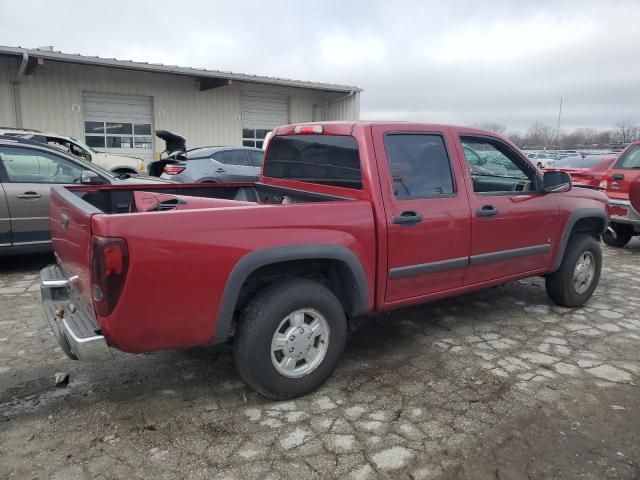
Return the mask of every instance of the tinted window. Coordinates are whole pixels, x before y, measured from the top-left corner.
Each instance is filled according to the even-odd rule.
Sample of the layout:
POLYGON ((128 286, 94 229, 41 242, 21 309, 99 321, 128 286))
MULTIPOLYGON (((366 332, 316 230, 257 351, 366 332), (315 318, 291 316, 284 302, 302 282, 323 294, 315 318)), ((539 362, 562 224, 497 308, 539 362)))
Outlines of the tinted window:
POLYGON ((621 169, 640 169, 640 146, 635 146, 628 149, 620 158, 616 164, 614 168, 621 169))
POLYGON ((44 152, 24 148, 0 147, 0 160, 4 167, 8 177, 9 182, 22 183, 72 183, 80 177, 82 169, 80 166, 59 157, 44 152))
POLYGON ((261 166, 263 157, 263 153, 262 152, 254 151, 247 151, 248 154, 252 165, 257 167, 261 166))
POLYGON ((389 134, 384 137, 385 149, 390 171, 394 195, 398 198, 423 197, 452 194, 454 191, 452 175, 448 156, 443 140, 439 135, 417 134, 389 134))
POLYGON ((221 156, 221 162, 228 165, 247 166, 249 165, 248 160, 243 150, 231 150, 229 151, 225 151, 221 156))
POLYGON ((280 178, 352 188, 362 189, 362 185, 359 156, 357 143, 353 137, 349 136, 315 135, 293 135, 272 137, 264 165, 264 175, 273 178, 280 178))

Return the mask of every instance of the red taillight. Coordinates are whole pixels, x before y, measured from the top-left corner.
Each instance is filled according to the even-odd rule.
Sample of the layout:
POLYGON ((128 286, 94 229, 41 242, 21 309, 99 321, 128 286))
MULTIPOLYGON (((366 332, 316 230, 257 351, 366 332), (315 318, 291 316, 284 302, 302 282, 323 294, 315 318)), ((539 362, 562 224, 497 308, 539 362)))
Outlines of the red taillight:
POLYGON ((171 165, 165 165, 163 172, 169 175, 173 175, 178 174, 185 170, 185 167, 181 166, 171 165))
POLYGON ((323 132, 323 127, 320 125, 300 125, 295 127, 295 133, 298 134, 322 134, 323 132))
POLYGON ((606 174, 602 176, 602 177, 599 184, 599 189, 603 190, 607 190, 609 187, 609 178, 608 174, 606 174))
POLYGON ((93 236, 91 254, 91 293, 98 316, 105 317, 111 314, 117 303, 122 290, 128 269, 128 250, 125 242, 122 238, 93 236))

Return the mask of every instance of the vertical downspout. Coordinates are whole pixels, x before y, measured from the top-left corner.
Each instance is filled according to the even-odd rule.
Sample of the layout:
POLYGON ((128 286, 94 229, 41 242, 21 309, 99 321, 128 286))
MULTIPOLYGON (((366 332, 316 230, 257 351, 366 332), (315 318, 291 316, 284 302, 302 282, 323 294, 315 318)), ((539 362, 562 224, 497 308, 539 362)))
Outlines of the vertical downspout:
POLYGON ((13 95, 14 106, 15 120, 15 126, 18 128, 22 128, 22 116, 20 96, 20 83, 24 76, 26 69, 28 63, 29 57, 27 53, 22 53, 22 60, 17 73, 15 81, 12 83, 13 95))

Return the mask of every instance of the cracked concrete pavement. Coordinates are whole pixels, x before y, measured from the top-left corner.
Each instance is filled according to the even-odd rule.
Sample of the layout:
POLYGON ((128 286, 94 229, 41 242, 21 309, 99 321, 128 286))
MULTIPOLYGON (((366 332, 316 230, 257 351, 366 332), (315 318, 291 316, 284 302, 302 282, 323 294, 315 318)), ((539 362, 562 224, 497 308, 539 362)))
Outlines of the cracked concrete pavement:
POLYGON ((640 477, 640 242, 634 241, 625 249, 604 248, 605 263, 599 288, 585 308, 565 309, 550 304, 541 277, 367 319, 351 337, 344 357, 332 378, 315 393, 293 401, 272 403, 244 385, 235 371, 229 346, 139 355, 117 354, 112 362, 88 364, 68 360, 57 345, 41 314, 37 270, 51 261, 50 256, 2 259, 0 271, 0 478, 258 478, 262 480, 295 478, 520 479, 636 479, 640 477), (55 372, 69 372, 71 382, 64 388, 54 387, 55 372))

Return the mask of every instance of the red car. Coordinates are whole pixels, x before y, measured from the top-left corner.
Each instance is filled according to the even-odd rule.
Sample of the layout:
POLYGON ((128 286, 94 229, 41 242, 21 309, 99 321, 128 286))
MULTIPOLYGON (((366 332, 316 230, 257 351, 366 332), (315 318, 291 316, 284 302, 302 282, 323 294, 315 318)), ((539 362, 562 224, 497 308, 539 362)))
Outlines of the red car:
POLYGON ((611 217, 611 225, 603 236, 603 241, 608 245, 616 247, 623 247, 636 235, 640 235, 640 212, 636 209, 632 208, 630 200, 630 187, 640 176, 640 142, 634 142, 627 147, 603 177, 599 187, 604 190, 609 199, 609 209, 611 217))
POLYGON ((574 185, 594 188, 598 189, 603 176, 606 172, 617 159, 617 155, 592 155, 584 157, 578 156, 569 157, 557 160, 551 170, 558 170, 567 172, 570 176, 574 185))
POLYGON ((555 303, 572 307, 585 304, 597 286, 602 264, 599 238, 608 223, 605 194, 595 190, 571 187, 570 176, 563 172, 541 172, 507 139, 486 131, 454 126, 401 123, 331 122, 278 127, 268 145, 259 183, 54 187, 50 219, 57 263, 41 272, 42 296, 47 319, 63 350, 73 359, 86 360, 109 357, 111 349, 138 352, 222 343, 233 337, 236 366, 245 381, 263 395, 276 399, 297 397, 319 386, 333 371, 345 346, 347 331, 363 316, 464 293, 531 276, 545 276, 547 293, 555 303), (471 169, 478 156, 484 161, 482 171, 471 169))

